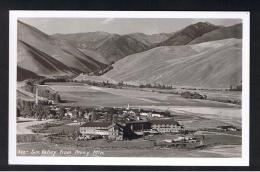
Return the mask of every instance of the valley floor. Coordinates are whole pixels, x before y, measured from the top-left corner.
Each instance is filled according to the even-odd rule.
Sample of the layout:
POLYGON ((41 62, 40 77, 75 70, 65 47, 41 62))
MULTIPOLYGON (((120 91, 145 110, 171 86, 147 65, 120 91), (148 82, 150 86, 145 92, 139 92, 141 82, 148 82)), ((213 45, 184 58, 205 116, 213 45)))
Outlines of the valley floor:
MULTIPOLYGON (((152 145, 155 143, 147 140, 134 140, 108 143, 103 140, 92 140, 83 144, 86 146, 80 146, 75 142, 60 141, 63 143, 54 143, 47 140, 40 142, 17 143, 17 155, 24 156, 105 156, 112 157, 116 156, 139 157, 241 157, 241 141, 242 143, 241 133, 209 132, 203 129, 208 129, 223 125, 233 125, 241 129, 242 113, 241 106, 233 104, 207 100, 187 99, 175 94, 155 92, 151 90, 141 90, 138 88, 127 88, 119 89, 99 87, 83 84, 75 84, 53 83, 48 86, 59 92, 61 98, 64 103, 59 104, 66 106, 93 106, 126 107, 129 103, 131 107, 136 107, 152 109, 168 110, 173 114, 175 119, 185 126, 186 129, 195 130, 199 132, 194 134, 200 136, 205 135, 208 146, 202 149, 181 150, 183 149, 156 148, 152 145), (48 155, 40 153, 43 150, 56 151, 56 155, 48 155), (59 153, 61 150, 72 152, 65 155, 59 153), (32 155, 32 150, 39 152, 32 155), (75 152, 86 152, 81 154, 75 154, 75 152), (93 154, 94 151, 101 152, 97 154, 93 154)), ((17 123, 17 134, 35 134, 30 130, 30 126, 42 123, 49 122, 47 121, 24 120, 17 123)), ((64 124, 63 126, 51 128, 48 131, 62 130, 71 127, 74 131, 78 126, 70 124, 64 124)), ((239 92, 235 96, 240 97, 239 92)), ((164 136, 167 138, 173 137, 171 136, 164 136)), ((225 95, 225 92, 220 93, 225 95)))
MULTIPOLYGON (((65 83, 49 83, 49 87, 59 92, 61 99, 65 101, 64 105, 87 106, 126 106, 128 103, 131 106, 187 106, 210 107, 233 108, 240 108, 240 106, 235 104, 218 102, 209 100, 189 99, 184 98, 179 95, 166 92, 162 93, 157 90, 150 89, 130 88, 125 88, 119 89, 93 86, 85 84, 71 83, 69 84, 65 83)), ((230 98, 230 92, 219 91, 218 96, 226 97, 227 93, 230 98)), ((241 100, 241 92, 236 92, 231 96, 241 100)), ((216 95, 216 91, 209 92, 208 90, 208 94, 214 93, 216 95)))

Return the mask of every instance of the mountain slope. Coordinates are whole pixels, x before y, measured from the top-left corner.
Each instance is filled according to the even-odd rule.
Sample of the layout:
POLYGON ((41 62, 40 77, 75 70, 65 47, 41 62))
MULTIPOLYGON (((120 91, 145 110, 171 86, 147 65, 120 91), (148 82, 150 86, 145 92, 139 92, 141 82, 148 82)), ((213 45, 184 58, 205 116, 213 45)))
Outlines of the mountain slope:
POLYGON ((87 55, 83 52, 77 49, 71 45, 66 41, 55 38, 44 33, 33 27, 18 21, 18 66, 22 68, 26 69, 38 75, 44 75, 42 76, 51 75, 68 75, 77 74, 83 72, 89 72, 101 69, 106 67, 106 65, 102 63, 95 60, 87 55))
POLYGON ((93 59, 105 64, 109 64, 110 62, 100 53, 96 51, 97 47, 112 34, 104 32, 88 32, 86 33, 82 33, 64 34, 57 34, 51 35, 54 37, 59 39, 64 40, 68 42, 75 47, 83 52, 87 55, 93 57, 93 59))
POLYGON ((26 79, 30 79, 29 78, 31 79, 38 78, 40 77, 36 74, 28 70, 21 68, 18 66, 17 69, 17 81, 22 81, 26 79))
POLYGON ((169 46, 184 45, 188 44, 188 43, 204 34, 214 30, 220 28, 220 26, 216 26, 212 24, 205 22, 198 22, 198 23, 191 25, 190 25, 179 31, 174 34, 173 35, 173 36, 166 40, 158 44, 157 46, 169 46))
POLYGON ((152 46, 152 45, 160 43, 166 40, 172 36, 174 34, 172 33, 165 33, 153 34, 149 35, 142 33, 131 33, 133 34, 129 34, 127 35, 139 41, 148 46, 152 46))
POLYGON ((159 47, 140 53, 128 56, 116 62, 113 66, 114 68, 103 76, 116 81, 123 81, 135 83, 153 83, 170 84, 182 86, 202 87, 219 88, 225 88, 231 85, 235 85, 240 83, 241 79, 242 66, 241 43, 241 39, 226 39, 224 40, 208 42, 194 45, 176 46, 167 46, 159 47))
POLYGON ((220 28, 204 34, 201 36, 191 41, 189 44, 195 44, 205 42, 218 40, 230 38, 234 38, 241 39, 242 37, 242 23, 238 24, 227 27, 220 28))
POLYGON ((112 34, 104 32, 87 32, 89 33, 67 34, 55 34, 54 37, 65 40, 69 42, 75 46, 75 47, 83 52, 88 55, 92 55, 93 57, 101 62, 106 64, 110 64, 128 55, 144 51, 150 48, 150 44, 147 44, 143 42, 142 38, 140 39, 136 39, 137 37, 130 35, 124 35, 112 34))

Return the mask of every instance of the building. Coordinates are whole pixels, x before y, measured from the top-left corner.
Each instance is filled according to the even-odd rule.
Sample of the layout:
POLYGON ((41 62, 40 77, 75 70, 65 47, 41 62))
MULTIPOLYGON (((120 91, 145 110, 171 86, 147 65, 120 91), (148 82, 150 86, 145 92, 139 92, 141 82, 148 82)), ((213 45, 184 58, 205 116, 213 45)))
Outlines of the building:
POLYGON ((115 123, 107 122, 87 122, 80 126, 80 132, 83 137, 87 138, 90 136, 101 136, 110 140, 123 140, 123 128, 119 125, 115 123))
POLYGON ((154 118, 159 118, 168 117, 170 116, 170 112, 157 111, 151 110, 140 110, 140 116, 154 118))
POLYGON ((88 113, 86 110, 83 114, 83 118, 87 120, 87 121, 91 121, 91 113, 88 113))
POLYGON ((165 117, 163 115, 157 112, 153 112, 151 115, 151 117, 155 117, 160 118, 165 117))
POLYGON ((179 132, 182 128, 182 126, 176 121, 172 118, 173 119, 168 119, 152 120, 150 121, 151 125, 151 128, 158 131, 158 132, 163 133, 175 133, 179 132))
POLYGON ((142 112, 141 111, 140 116, 147 117, 151 117, 151 112, 142 112))
POLYGON ((228 126, 218 126, 217 128, 218 130, 229 131, 239 131, 241 130, 236 127, 231 125, 226 125, 228 126))
POLYGON ((68 118, 72 118, 73 117, 73 113, 69 111, 65 113, 64 116, 68 118))
POLYGON ((133 132, 145 131, 149 131, 151 128, 151 123, 149 121, 145 120, 138 120, 136 121, 129 121, 125 123, 127 124, 125 124, 127 129, 133 132))

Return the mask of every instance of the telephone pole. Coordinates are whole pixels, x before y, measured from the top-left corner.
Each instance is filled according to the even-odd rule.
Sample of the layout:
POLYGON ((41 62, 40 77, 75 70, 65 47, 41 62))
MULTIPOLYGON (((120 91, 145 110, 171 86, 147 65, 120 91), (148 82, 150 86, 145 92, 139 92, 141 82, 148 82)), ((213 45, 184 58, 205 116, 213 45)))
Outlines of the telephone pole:
POLYGON ((39 86, 35 85, 36 90, 35 97, 35 104, 38 105, 38 87, 39 86))

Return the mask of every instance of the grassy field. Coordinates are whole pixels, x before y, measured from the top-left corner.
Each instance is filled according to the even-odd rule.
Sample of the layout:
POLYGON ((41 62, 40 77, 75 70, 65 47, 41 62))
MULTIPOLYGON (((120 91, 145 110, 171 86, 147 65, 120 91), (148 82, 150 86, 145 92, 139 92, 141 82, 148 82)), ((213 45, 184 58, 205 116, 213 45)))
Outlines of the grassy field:
POLYGON ((112 149, 96 148, 82 147, 78 147, 70 145, 51 143, 44 142, 40 143, 36 142, 34 143, 23 143, 17 145, 17 155, 20 156, 63 156, 61 157, 67 156, 80 157, 78 156, 91 157, 95 156, 114 157, 209 157, 211 158, 216 157, 220 158, 221 157, 241 157, 241 145, 222 145, 210 147, 203 149, 190 150, 172 149, 167 148, 161 149, 156 148, 146 149, 127 148, 112 149), (94 152, 101 152, 98 154, 94 152), (20 152, 25 152, 24 154, 20 152))
POLYGON ((217 90, 211 89, 213 90, 207 89, 209 90, 192 89, 177 88, 173 89, 168 89, 148 88, 144 88, 141 90, 151 91, 151 90, 162 93, 166 93, 183 92, 188 91, 192 92, 196 92, 202 95, 207 95, 208 98, 213 99, 213 98, 220 99, 240 100, 241 100, 241 91, 229 91, 217 90))
POLYGON ((99 105, 102 106, 125 106, 128 104, 135 106, 139 105, 146 106, 144 105, 151 106, 189 106, 212 107, 237 107, 236 105, 225 103, 216 102, 214 101, 204 100, 186 99, 178 95, 167 93, 151 92, 153 91, 142 90, 138 88, 127 88, 121 89, 107 88, 92 86, 84 84, 75 83, 75 85, 72 83, 68 83, 63 85, 62 83, 52 83, 48 86, 59 92, 61 96, 61 99, 65 101, 67 105, 71 105, 80 106, 84 105, 95 106, 99 105))

